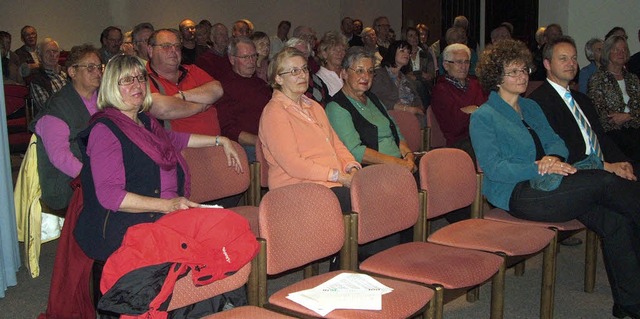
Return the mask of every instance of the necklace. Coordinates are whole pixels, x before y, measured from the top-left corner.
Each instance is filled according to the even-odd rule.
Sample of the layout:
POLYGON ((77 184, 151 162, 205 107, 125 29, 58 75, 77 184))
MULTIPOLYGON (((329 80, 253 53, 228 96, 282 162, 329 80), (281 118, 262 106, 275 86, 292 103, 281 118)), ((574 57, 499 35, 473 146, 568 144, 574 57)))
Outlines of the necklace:
POLYGON ((622 74, 622 72, 617 73, 610 70, 607 71, 614 75, 619 76, 623 75, 622 74))

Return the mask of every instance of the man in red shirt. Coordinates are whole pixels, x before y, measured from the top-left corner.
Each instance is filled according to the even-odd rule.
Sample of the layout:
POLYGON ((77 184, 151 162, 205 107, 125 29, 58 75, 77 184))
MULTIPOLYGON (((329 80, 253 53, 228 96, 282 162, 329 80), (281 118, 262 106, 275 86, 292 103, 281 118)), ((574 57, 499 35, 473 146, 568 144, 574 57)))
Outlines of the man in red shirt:
POLYGON ((149 39, 148 55, 150 60, 147 64, 153 101, 151 112, 154 116, 169 123, 171 130, 206 135, 220 135, 220 127, 218 121, 216 109, 210 106, 224 94, 220 82, 214 79, 204 71, 195 65, 181 65, 181 35, 176 29, 162 29, 154 32, 149 39))

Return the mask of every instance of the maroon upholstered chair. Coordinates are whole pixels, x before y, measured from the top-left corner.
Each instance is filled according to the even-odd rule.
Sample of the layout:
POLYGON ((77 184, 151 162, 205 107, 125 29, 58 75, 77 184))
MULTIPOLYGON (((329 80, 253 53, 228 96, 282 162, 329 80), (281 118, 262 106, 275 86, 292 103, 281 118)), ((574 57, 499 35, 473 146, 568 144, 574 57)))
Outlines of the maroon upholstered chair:
POLYGON ((266 309, 255 306, 244 306, 235 308, 215 314, 203 317, 202 319, 244 319, 253 318, 257 319, 261 318, 276 319, 290 319, 295 318, 285 315, 270 311, 266 309))
MULTIPOLYGON (((238 173, 227 165, 227 161, 226 156, 222 147, 188 148, 184 149, 182 153, 186 160, 191 174, 191 194, 189 199, 195 202, 202 203, 219 199, 246 192, 249 187, 250 179, 249 167, 245 151, 238 143, 232 142, 240 158, 241 165, 243 169, 244 173, 238 173)), ((258 227, 257 222, 257 207, 252 206, 227 207, 248 219, 252 231, 257 235, 258 227)))
POLYGON ((387 110, 388 114, 394 119, 397 124, 401 133, 404 137, 410 149, 415 152, 419 151, 423 151, 423 135, 418 118, 413 114, 405 111, 397 110, 387 110))
MULTIPOLYGON (((437 244, 498 253, 506 257, 507 266, 518 264, 525 259, 543 252, 543 265, 542 288, 540 306, 540 318, 553 318, 553 301, 555 282, 555 251, 557 242, 556 233, 552 230, 546 228, 502 222, 491 220, 473 218, 460 221, 444 227, 429 236, 427 240, 437 244)), ((459 149, 441 148, 429 152, 422 157, 420 163, 420 180, 423 197, 423 216, 428 220, 439 217, 455 210, 469 206, 482 198, 477 198, 476 171, 472 160, 467 153, 459 149)))
MULTIPOLYGON (((436 291, 436 296, 432 303, 430 317, 443 318, 444 291, 462 291, 481 285, 492 278, 491 318, 502 318, 504 293, 504 258, 498 255, 481 251, 458 248, 421 241, 401 244, 377 253, 360 263, 359 269, 366 272, 428 285, 436 291)), ((398 165, 385 164, 367 166, 354 175, 351 186, 351 193, 353 212, 351 234, 350 260, 356 260, 358 246, 406 229, 418 224, 420 212, 418 191, 414 178, 408 170, 398 165)), ((414 239, 421 239, 421 234, 414 233, 414 239)), ((418 233, 423 232, 419 227, 414 227, 414 231, 418 233)))
MULTIPOLYGON (((249 284, 259 287, 259 305, 267 308, 300 316, 317 316, 316 313, 286 298, 289 293, 310 289, 348 270, 334 271, 304 279, 275 293, 267 299, 267 275, 276 275, 334 255, 343 248, 345 240, 345 220, 350 217, 342 214, 338 201, 334 193, 324 186, 312 183, 302 183, 271 190, 265 195, 260 204, 259 218, 261 250, 256 260, 258 275, 255 282, 249 284)), ((346 310, 338 309, 327 314, 326 318, 407 318, 423 314, 434 293, 427 287, 386 278, 375 277, 383 284, 392 288, 393 292, 382 295, 382 310, 378 311, 346 310)))
POLYGON ((441 130, 434 113, 430 107, 426 110, 427 127, 427 131, 426 135, 428 141, 426 151, 433 149, 442 147, 446 146, 446 140, 441 130))

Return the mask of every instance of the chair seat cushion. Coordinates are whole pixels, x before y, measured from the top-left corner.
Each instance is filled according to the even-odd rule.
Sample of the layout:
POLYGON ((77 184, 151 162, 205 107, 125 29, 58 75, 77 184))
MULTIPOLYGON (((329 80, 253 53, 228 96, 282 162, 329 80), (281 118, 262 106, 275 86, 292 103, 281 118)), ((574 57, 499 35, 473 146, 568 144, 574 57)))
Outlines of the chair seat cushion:
POLYGON ((502 252, 509 256, 523 256, 539 252, 545 248, 555 236, 555 232, 547 228, 494 221, 482 219, 468 219, 451 224, 440 229, 427 238, 429 242, 449 246, 493 252, 502 252))
POLYGON ((261 308, 254 306, 241 306, 243 307, 238 307, 225 311, 224 311, 201 318, 204 319, 229 319, 236 318, 240 319, 255 318, 284 319, 290 319, 295 317, 285 316, 287 315, 280 314, 261 308))
POLYGON ((484 219, 493 220, 518 224, 531 225, 535 225, 548 228, 555 228, 559 231, 571 231, 580 230, 585 228, 585 226, 577 220, 573 220, 565 222, 540 222, 521 219, 517 218, 513 216, 507 212, 501 209, 496 208, 484 213, 484 219))
POLYGON ((431 243, 419 242, 413 242, 392 247, 369 258, 360 264, 360 270, 400 279, 428 284, 438 284, 447 289, 453 289, 471 287, 484 282, 493 276, 499 269, 504 259, 497 255, 485 252, 439 245, 431 243))
MULTIPOLYGON (((373 277, 383 284, 393 289, 391 293, 386 294, 382 296, 382 311, 360 310, 342 310, 338 309, 327 314, 326 318, 406 318, 410 317, 417 312, 427 304, 434 294, 433 290, 423 286, 385 278, 373 277)), ((318 316, 318 314, 286 298, 288 294, 299 291, 313 288, 319 285, 341 273, 350 271, 335 271, 316 276, 300 281, 273 294, 269 299, 269 303, 298 312, 299 313, 311 316, 318 316)))

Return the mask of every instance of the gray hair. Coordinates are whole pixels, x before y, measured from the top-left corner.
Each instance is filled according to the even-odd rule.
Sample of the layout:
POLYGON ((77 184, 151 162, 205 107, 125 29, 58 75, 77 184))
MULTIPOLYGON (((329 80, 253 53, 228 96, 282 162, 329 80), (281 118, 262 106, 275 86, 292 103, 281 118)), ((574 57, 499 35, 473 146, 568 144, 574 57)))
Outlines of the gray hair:
POLYGON ((595 57, 594 58, 593 46, 598 43, 602 43, 605 42, 601 39, 597 38, 591 38, 585 45, 584 49, 585 53, 585 55, 588 61, 594 61, 595 57))
POLYGON ((630 56, 630 53, 627 42, 625 37, 617 35, 612 35, 604 41, 603 52, 601 59, 601 64, 605 69, 609 65, 610 61, 609 60, 609 56, 613 47, 616 43, 620 41, 626 44, 626 58, 627 62, 630 56))
POLYGON ((357 61, 361 59, 370 59, 375 65, 375 58, 372 52, 368 51, 364 47, 360 46, 353 46, 347 50, 346 54, 342 62, 342 68, 345 69, 349 68, 357 61))
POLYGON ((131 32, 132 39, 134 42, 138 41, 137 39, 137 35, 142 31, 146 29, 151 31, 152 33, 154 30, 154 28, 152 24, 147 22, 143 22, 135 26, 134 27, 131 32))
POLYGON ((243 43, 251 46, 255 48, 255 45, 251 39, 247 37, 243 36, 238 36, 240 37, 232 37, 229 42, 229 44, 227 48, 227 52, 229 56, 236 56, 237 52, 237 47, 239 43, 243 43))
POLYGON ((289 47, 294 48, 300 44, 304 44, 307 48, 307 58, 310 56, 312 48, 308 41, 295 37, 291 38, 285 42, 284 47, 289 47))
POLYGON ((452 58, 453 52, 458 51, 465 51, 469 57, 470 59, 471 55, 471 51, 466 45, 458 43, 454 43, 447 46, 442 52, 443 60, 451 60, 452 58))
POLYGON ((60 50, 60 47, 57 41, 56 41, 51 38, 46 38, 39 42, 37 47, 38 49, 38 54, 41 58, 44 56, 45 52, 44 47, 50 43, 54 43, 60 50))

